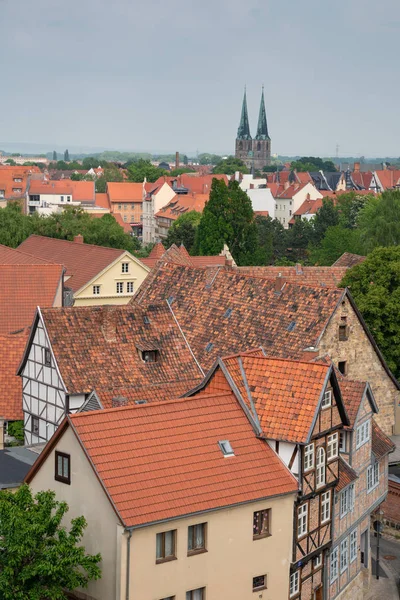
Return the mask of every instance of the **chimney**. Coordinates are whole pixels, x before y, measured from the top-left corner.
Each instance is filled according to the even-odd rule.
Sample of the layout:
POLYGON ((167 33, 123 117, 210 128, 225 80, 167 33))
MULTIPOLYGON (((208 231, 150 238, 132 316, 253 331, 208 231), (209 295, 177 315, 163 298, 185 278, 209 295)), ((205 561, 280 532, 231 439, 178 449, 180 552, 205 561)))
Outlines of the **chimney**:
POLYGON ((179 152, 176 152, 175 164, 175 168, 179 170, 180 160, 179 152))
POLYGON ((354 165, 354 172, 356 173, 360 172, 360 162, 355 162, 354 165))
POLYGON ((104 336, 106 342, 117 342, 117 334, 116 330, 117 326, 117 320, 119 307, 111 305, 105 305, 102 307, 101 318, 102 322, 101 327, 102 332, 104 336))
POLYGON ((80 234, 78 234, 78 235, 74 237, 74 243, 78 243, 82 244, 84 243, 84 239, 82 235, 80 234))
POLYGON ((286 282, 284 278, 282 277, 281 273, 279 273, 275 280, 274 286, 274 290, 275 294, 280 295, 281 292, 286 282))
POLYGON ((128 401, 126 397, 121 396, 117 396, 112 398, 112 406, 113 408, 126 406, 128 405, 128 401))
POLYGON ((4 425, 5 421, 4 417, 0 417, 0 450, 4 450, 4 425))

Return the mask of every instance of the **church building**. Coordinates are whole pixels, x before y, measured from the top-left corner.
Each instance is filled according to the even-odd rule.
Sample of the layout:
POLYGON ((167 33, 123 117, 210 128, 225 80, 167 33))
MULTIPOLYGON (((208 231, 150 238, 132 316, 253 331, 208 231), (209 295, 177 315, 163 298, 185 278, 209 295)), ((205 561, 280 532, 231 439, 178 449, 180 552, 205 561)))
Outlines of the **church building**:
POLYGON ((236 140, 235 157, 243 161, 251 172, 263 169, 266 165, 270 164, 271 150, 271 141, 268 132, 264 98, 264 88, 262 90, 257 130, 255 138, 251 137, 248 117, 246 91, 244 93, 241 116, 236 140))

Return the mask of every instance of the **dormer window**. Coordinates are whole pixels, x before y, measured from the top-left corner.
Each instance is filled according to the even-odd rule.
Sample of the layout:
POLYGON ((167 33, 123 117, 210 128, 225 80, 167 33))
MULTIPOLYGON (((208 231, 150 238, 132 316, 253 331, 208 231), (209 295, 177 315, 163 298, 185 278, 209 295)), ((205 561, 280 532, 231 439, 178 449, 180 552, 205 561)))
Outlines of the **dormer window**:
POLYGON ((157 362, 158 355, 158 351, 156 350, 141 350, 143 351, 139 351, 142 361, 146 363, 153 363, 157 362))
POLYGON ((322 408, 326 408, 331 406, 332 400, 332 391, 330 390, 326 390, 324 393, 324 395, 322 401, 322 408))
POLYGON ((229 440, 222 440, 224 441, 219 441, 218 444, 224 456, 228 457, 229 456, 234 456, 234 452, 230 443, 229 440))

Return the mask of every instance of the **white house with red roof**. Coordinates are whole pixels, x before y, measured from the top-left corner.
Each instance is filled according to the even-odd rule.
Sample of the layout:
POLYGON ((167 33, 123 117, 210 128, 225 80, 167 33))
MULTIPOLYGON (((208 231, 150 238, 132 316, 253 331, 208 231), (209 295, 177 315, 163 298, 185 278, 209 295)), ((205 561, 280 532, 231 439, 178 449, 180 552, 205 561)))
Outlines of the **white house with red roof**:
POLYGON ((275 202, 275 218, 278 219, 285 229, 289 228, 289 223, 293 215, 306 200, 316 200, 322 198, 322 195, 313 184, 309 182, 305 183, 292 183, 291 185, 287 182, 276 187, 272 190, 275 202))

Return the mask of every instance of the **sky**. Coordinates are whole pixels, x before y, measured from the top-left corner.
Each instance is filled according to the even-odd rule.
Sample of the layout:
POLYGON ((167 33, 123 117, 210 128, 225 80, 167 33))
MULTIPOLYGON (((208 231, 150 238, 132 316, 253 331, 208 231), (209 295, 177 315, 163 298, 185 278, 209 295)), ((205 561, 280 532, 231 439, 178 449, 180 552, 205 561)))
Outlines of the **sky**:
POLYGON ((0 0, 0 17, 2 28, 0 122, 0 149, 9 143, 30 144, 35 150, 97 148, 137 151, 166 152, 170 151, 232 153, 240 116, 244 84, 247 88, 251 133, 255 136, 262 83, 265 87, 266 110, 273 154, 334 156, 339 144, 339 156, 400 156, 400 85, 398 51, 400 28, 400 0, 301 0, 272 1, 268 0, 155 0, 68 0, 0 0))

